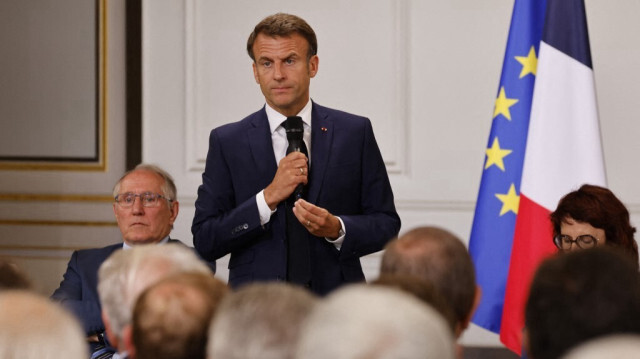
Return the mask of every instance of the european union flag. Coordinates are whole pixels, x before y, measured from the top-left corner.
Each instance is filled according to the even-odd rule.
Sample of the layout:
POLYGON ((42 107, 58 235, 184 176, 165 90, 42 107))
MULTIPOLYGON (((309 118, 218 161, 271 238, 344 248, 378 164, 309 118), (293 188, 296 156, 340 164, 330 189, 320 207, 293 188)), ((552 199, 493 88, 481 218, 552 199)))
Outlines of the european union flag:
POLYGON ((537 57, 544 23, 546 0, 515 0, 508 40, 487 149, 487 154, 476 207, 469 247, 476 269, 478 285, 482 288, 482 299, 473 319, 474 323, 491 331, 499 333, 501 325, 506 282, 507 278, 519 201, 520 187, 537 64, 537 57))

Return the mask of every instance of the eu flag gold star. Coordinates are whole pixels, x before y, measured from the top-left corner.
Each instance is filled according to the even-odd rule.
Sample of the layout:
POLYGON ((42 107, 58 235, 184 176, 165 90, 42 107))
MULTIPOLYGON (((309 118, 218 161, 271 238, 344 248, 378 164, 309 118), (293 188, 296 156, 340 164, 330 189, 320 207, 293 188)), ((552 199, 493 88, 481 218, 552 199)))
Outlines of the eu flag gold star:
POLYGON ((491 165, 495 165, 499 168, 504 172, 505 170, 504 163, 503 159, 513 151, 506 149, 501 149, 499 142, 498 137, 495 137, 492 146, 486 150, 487 160, 486 159, 485 169, 488 169, 491 165))
POLYGON ((501 216, 510 211, 517 215, 519 206, 519 197, 516 193, 514 184, 512 183, 507 194, 494 194, 503 204, 500 212, 500 216, 501 216))
POLYGON ((504 87, 501 87, 498 97, 495 102, 494 118, 500 114, 501 114, 505 117, 510 121, 511 120, 511 116, 509 108, 518 102, 518 99, 513 99, 507 98, 504 87))
POLYGON ((523 65, 519 78, 522 78, 528 74, 536 75, 537 65, 537 59, 534 46, 531 46, 529 53, 526 57, 522 56, 515 56, 515 58, 519 63, 523 65))

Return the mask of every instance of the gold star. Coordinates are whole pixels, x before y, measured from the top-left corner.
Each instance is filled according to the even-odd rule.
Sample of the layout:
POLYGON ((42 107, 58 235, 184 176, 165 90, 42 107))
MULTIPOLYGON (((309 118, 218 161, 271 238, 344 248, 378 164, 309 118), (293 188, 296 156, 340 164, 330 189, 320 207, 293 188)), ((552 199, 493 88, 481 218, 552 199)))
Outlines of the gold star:
POLYGON ((489 168, 491 165, 495 165, 499 168, 504 172, 505 170, 503 159, 513 151, 506 149, 501 149, 499 144, 498 137, 495 137, 492 146, 486 150, 487 160, 486 159, 485 169, 489 168))
POLYGON ((519 101, 517 99, 513 99, 507 98, 505 92, 504 87, 501 87, 498 97, 495 102, 494 118, 500 114, 501 114, 509 120, 511 119, 509 108, 519 101))
POLYGON ((523 78, 525 76, 530 73, 536 76, 537 64, 538 59, 537 59, 534 46, 531 46, 529 53, 526 57, 522 56, 515 56, 515 58, 519 63, 523 65, 519 78, 523 78))
POLYGON ((519 197, 516 193, 514 184, 512 183, 507 194, 494 194, 503 204, 500 212, 500 216, 501 216, 510 211, 517 215, 518 211, 519 203, 519 197))

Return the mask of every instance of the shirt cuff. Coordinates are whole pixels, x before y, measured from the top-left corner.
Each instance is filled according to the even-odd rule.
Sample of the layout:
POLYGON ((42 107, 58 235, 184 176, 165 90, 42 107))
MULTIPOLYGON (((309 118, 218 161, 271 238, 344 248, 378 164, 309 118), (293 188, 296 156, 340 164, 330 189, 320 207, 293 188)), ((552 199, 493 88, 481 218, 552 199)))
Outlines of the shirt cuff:
POLYGON ((266 202, 264 195, 264 189, 256 195, 256 201, 259 213, 260 221, 261 225, 265 226, 264 225, 269 222, 271 215, 277 211, 275 210, 272 211, 266 202))
POLYGON ((329 238, 325 237, 325 241, 326 239, 327 241, 335 246, 337 250, 340 250, 343 242, 346 235, 346 229, 344 223, 341 218, 336 216, 340 222, 341 226, 341 229, 339 233, 339 237, 337 239, 333 240, 329 238))

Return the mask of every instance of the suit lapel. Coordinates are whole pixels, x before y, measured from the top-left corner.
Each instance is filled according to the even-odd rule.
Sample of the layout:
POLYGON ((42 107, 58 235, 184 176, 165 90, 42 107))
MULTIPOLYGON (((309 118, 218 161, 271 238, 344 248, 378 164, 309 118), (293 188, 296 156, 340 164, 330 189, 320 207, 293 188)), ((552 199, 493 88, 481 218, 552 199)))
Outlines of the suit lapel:
POLYGON ((264 108, 256 114, 250 122, 250 126, 247 131, 248 141, 257 175, 260 179, 261 185, 265 185, 271 182, 275 175, 277 169, 277 165, 274 154, 269 125, 264 108))
POLYGON ((308 201, 312 203, 316 203, 318 197, 321 189, 323 180, 331 150, 331 145, 333 138, 333 121, 321 107, 313 103, 312 106, 312 127, 311 154, 312 160, 310 170, 308 201))

